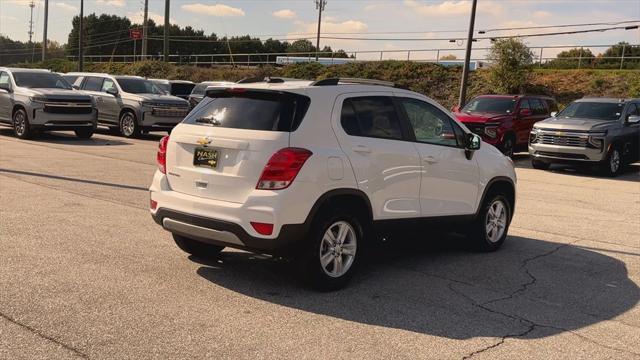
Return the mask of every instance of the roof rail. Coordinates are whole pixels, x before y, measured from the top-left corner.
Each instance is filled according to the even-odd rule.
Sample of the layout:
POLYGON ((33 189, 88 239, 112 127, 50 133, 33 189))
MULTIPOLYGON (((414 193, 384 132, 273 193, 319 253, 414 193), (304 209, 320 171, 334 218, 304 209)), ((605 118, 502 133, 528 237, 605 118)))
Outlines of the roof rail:
POLYGON ((333 86, 341 84, 352 84, 375 85, 393 87, 399 88, 401 87, 392 82, 385 81, 372 79, 352 78, 327 78, 329 79, 318 80, 309 85, 312 86, 333 86))
POLYGON ((270 83, 283 83, 286 81, 294 81, 299 79, 286 78, 280 77, 251 77, 249 78, 245 78, 238 81, 236 83, 240 84, 255 83, 259 83, 263 82, 270 83))

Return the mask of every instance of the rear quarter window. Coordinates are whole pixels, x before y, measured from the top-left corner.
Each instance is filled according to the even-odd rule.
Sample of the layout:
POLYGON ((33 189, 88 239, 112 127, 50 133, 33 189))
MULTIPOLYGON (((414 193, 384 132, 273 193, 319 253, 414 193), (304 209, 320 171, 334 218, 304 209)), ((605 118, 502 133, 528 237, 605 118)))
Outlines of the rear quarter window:
POLYGON ((267 91, 248 91, 240 93, 224 91, 219 91, 206 98, 182 123, 216 127, 254 130, 291 132, 297 129, 305 115, 311 100, 305 96, 290 93, 267 91))

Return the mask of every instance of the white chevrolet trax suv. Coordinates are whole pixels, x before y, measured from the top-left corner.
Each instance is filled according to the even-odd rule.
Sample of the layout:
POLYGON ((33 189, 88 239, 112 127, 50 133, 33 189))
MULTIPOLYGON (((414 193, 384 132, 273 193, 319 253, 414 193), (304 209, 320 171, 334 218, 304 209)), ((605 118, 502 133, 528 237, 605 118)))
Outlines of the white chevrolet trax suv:
POLYGON ((213 257, 227 246, 260 253, 293 255, 305 281, 316 288, 327 290, 341 288, 352 277, 367 246, 377 239, 388 238, 408 226, 441 223, 459 223, 479 250, 497 250, 505 240, 514 209, 516 176, 512 162, 493 146, 481 146, 481 140, 453 118, 449 112, 431 99, 414 92, 397 88, 390 83, 356 79, 327 79, 316 82, 270 79, 256 83, 236 84, 224 89, 209 90, 199 106, 160 143, 157 155, 158 168, 150 188, 150 210, 155 221, 169 231, 181 249, 198 257, 213 257))

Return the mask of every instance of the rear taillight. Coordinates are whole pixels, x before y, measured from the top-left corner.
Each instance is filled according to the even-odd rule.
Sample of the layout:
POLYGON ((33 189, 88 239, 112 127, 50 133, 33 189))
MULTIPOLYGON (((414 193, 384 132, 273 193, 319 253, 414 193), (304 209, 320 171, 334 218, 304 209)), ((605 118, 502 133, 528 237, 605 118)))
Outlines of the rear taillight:
POLYGON ((157 153, 157 161, 158 169, 164 174, 166 174, 166 159, 167 145, 169 140, 169 136, 165 136, 160 140, 157 153))
POLYGON ((288 188, 293 181, 308 158, 312 155, 311 151, 300 148, 284 148, 275 153, 270 159, 264 169, 256 187, 257 189, 270 190, 278 190, 288 188))

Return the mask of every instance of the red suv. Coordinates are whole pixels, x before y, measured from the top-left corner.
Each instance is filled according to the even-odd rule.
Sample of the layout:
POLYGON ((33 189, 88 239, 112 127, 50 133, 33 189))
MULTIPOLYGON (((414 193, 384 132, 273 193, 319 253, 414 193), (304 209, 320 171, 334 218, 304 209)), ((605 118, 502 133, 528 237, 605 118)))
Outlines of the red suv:
POLYGON ((551 116, 551 112, 557 111, 557 105, 554 99, 544 96, 516 95, 483 95, 473 98, 462 110, 454 108, 454 115, 473 132, 481 136, 484 141, 495 146, 508 156, 512 156, 514 151, 526 149, 530 132, 535 122, 543 120, 551 116))

